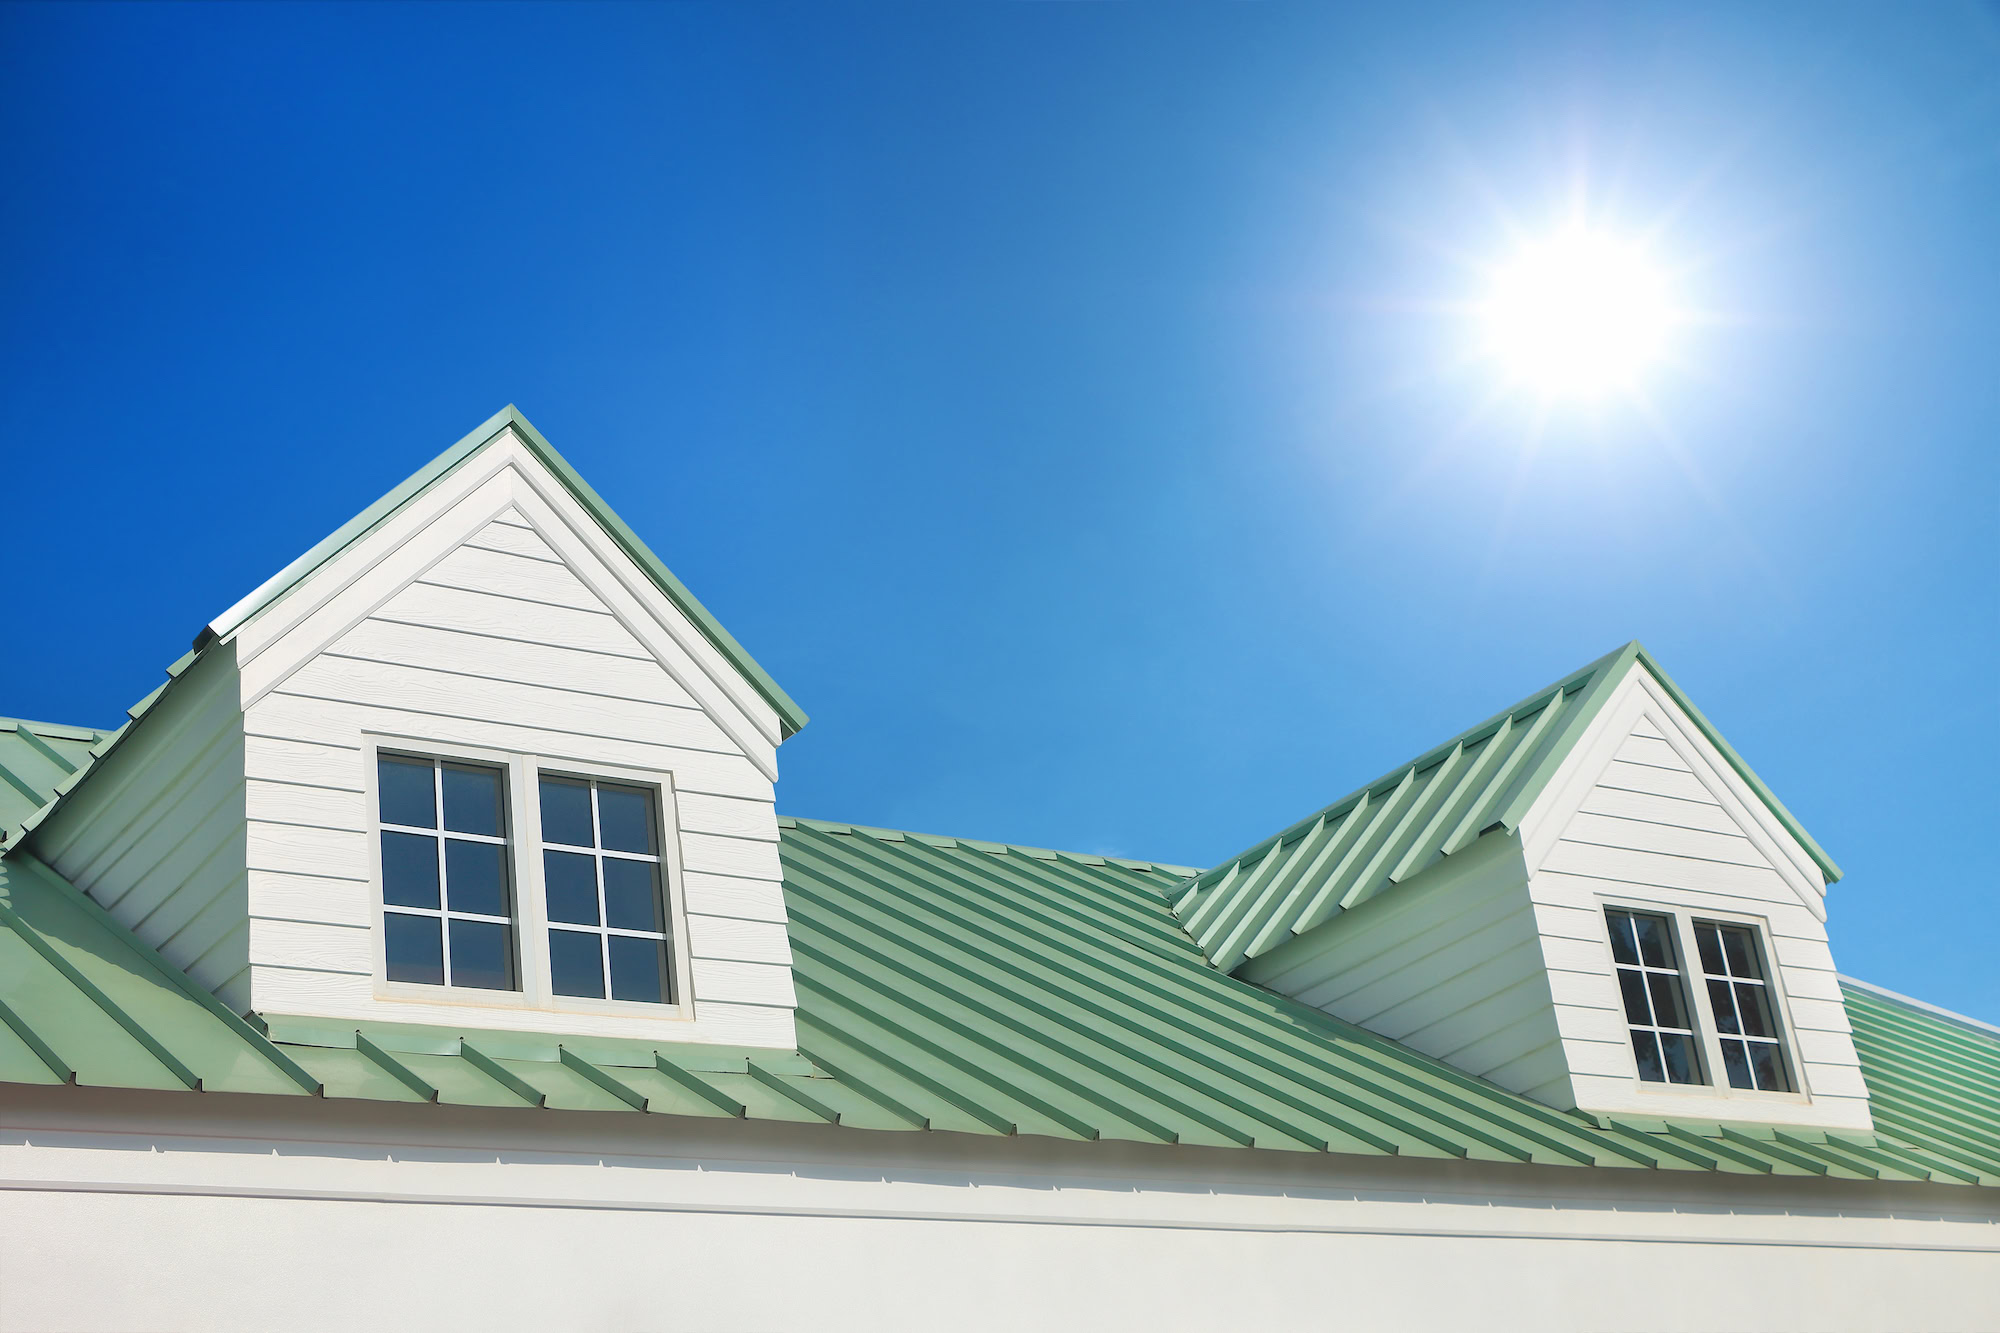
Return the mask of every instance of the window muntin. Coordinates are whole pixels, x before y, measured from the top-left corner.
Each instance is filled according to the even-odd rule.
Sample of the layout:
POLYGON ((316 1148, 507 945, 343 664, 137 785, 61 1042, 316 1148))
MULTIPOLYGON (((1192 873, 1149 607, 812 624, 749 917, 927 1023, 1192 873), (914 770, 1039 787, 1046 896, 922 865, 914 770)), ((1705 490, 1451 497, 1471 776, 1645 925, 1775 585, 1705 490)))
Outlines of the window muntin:
POLYGON ((1605 913, 1633 1051, 1641 1080, 1691 1085, 1707 1083, 1671 917, 1608 906, 1605 913))
POLYGON ((1724 1069, 1732 1089, 1786 1092, 1794 1091, 1757 933, 1751 926, 1697 919, 1693 927, 1724 1069))
POLYGON ((544 775, 538 781, 551 991, 561 996, 661 1004, 675 1003, 671 943, 660 844, 660 820, 655 793, 647 788, 586 778, 544 775))
POLYGON ((520 990, 505 790, 505 770, 494 766, 382 752, 376 759, 386 973, 388 981, 499 991, 520 990))

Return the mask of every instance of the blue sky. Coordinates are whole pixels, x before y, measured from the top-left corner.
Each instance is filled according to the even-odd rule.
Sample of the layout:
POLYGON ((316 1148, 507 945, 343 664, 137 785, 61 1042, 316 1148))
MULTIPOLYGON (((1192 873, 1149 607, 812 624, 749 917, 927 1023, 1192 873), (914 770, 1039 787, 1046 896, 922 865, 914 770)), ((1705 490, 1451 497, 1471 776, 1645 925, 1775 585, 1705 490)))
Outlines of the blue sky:
POLYGON ((2000 10, 1813 6, 1304 7, 1300 6, 1 7, 0 428, 5 460, 9 649, 0 656, 0 713, 109 726, 211 616, 507 401, 518 403, 815 718, 782 752, 784 812, 1209 865, 1631 637, 1641 638, 1849 872, 1831 899, 1834 951, 1845 972, 2000 1020, 1992 862, 2000 440, 2000 10), (1466 359, 1467 304, 1507 247, 1559 224, 1580 198, 1599 222, 1649 236, 1703 312, 1646 398, 1542 410, 1466 359))

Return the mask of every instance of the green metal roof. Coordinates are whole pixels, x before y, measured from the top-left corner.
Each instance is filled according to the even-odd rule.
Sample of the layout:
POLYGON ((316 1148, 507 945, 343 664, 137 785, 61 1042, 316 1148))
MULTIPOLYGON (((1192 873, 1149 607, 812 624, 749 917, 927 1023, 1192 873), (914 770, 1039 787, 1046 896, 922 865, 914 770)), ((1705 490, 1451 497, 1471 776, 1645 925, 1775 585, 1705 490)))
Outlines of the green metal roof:
POLYGON ((0 1081, 166 1088, 833 1123, 860 1127, 1537 1163, 2000 1185, 2000 1039, 1868 991, 1849 990, 1849 1006, 1880 1121, 1877 1135, 1588 1117, 1557 1112, 1211 967, 1174 918, 1169 901, 1186 868, 788 819, 780 841, 800 1003, 796 1053, 263 1016, 263 1031, 236 1017, 31 856, 19 851, 0 861, 0 1081))
POLYGON ((1441 858, 1456 853, 1489 829, 1515 829, 1631 667, 1638 665, 1653 676, 1814 859, 1832 883, 1841 871, 1638 642, 1633 641, 1196 877, 1178 893, 1175 910, 1216 966, 1227 971, 1418 874, 1441 858))
POLYGON ((5 844, 10 834, 48 801, 59 785, 92 763, 96 749, 115 733, 97 730, 0 717, 0 847, 5 844))
POLYGON ((528 420, 511 403, 302 555, 205 628, 195 641, 197 651, 214 639, 226 637, 308 579, 319 568, 478 453, 511 427, 621 548, 753 686, 779 716, 782 734, 788 737, 806 725, 807 715, 528 420))

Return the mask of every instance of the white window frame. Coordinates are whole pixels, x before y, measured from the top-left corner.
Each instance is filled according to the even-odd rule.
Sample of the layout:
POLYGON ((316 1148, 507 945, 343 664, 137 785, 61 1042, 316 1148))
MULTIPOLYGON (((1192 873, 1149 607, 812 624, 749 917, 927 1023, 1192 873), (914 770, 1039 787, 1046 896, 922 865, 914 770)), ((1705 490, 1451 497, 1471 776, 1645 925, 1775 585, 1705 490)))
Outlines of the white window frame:
POLYGON ((1620 998, 1618 1017, 1633 1086, 1643 1095, 1671 1099, 1728 1099, 1802 1105, 1811 1101, 1767 919, 1755 915, 1674 904, 1647 899, 1600 895, 1597 900, 1597 924, 1602 942, 1606 970, 1616 990, 1617 960, 1612 953, 1606 907, 1664 917, 1672 923, 1682 971, 1681 977, 1707 1082, 1678 1084, 1641 1079, 1629 1042, 1630 1025, 1620 998), (1719 1034, 1708 993, 1693 924, 1695 918, 1752 929, 1768 976, 1764 979, 1778 1033, 1780 1053, 1795 1091, 1773 1091, 1735 1088, 1728 1083, 1719 1034))
POLYGON ((696 1018, 678 820, 672 774, 528 753, 431 741, 402 735, 372 734, 363 736, 364 796, 368 817, 374 995, 379 999, 456 1008, 605 1015, 692 1023, 696 1018), (383 754, 480 764, 504 771, 520 990, 501 991, 387 980, 384 883, 382 864, 378 763, 383 754), (669 962, 676 1001, 670 1004, 556 995, 551 984, 538 784, 544 770, 551 776, 591 780, 650 790, 658 823, 661 874, 671 945, 669 962))

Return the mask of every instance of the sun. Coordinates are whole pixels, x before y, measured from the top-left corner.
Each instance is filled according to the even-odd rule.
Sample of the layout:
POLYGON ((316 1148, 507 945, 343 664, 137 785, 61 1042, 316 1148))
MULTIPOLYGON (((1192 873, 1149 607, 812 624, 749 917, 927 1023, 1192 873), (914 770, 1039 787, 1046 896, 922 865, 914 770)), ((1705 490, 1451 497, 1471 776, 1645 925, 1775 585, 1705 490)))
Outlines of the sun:
POLYGON ((1549 399, 1588 399, 1621 392, 1635 392, 1666 355, 1678 316, 1668 274, 1636 243, 1583 227, 1573 227, 1545 240, 1525 246, 1495 270, 1482 310, 1486 351, 1517 385, 1549 399))

